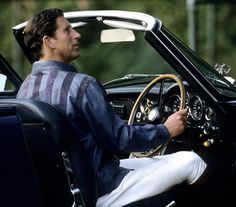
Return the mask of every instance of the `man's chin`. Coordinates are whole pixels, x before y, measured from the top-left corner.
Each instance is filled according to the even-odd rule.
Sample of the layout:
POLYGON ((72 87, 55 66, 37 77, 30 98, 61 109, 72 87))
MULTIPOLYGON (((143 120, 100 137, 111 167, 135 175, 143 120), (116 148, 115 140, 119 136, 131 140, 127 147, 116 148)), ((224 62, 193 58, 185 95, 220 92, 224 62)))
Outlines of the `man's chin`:
POLYGON ((80 57, 80 53, 76 54, 75 53, 72 57, 71 55, 71 61, 79 58, 80 57))

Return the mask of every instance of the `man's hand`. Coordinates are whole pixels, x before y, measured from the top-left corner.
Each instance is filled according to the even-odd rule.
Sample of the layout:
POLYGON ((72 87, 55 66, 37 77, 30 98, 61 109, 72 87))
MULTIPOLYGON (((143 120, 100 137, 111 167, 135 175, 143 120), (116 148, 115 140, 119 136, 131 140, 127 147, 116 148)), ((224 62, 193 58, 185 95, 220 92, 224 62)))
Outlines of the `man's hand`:
POLYGON ((185 129, 187 121, 187 110, 185 109, 178 111, 173 114, 170 116, 168 118, 165 122, 164 124, 167 128, 170 134, 170 136, 171 138, 176 136, 182 133, 185 129))

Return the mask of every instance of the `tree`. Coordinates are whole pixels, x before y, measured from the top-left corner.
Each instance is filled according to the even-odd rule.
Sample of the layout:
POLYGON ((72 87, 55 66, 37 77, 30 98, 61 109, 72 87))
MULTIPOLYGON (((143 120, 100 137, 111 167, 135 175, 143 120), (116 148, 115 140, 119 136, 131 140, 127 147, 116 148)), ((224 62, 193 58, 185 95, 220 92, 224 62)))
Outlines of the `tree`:
MULTIPOLYGON (((188 44, 188 20, 186 0, 173 0, 169 1, 163 0, 150 0, 146 1, 140 0, 66 0, 62 1, 54 0, 11 0, 13 1, 2 2, 1 6, 0 25, 2 29, 2 40, 0 46, 0 51, 14 67, 17 72, 21 74, 23 78, 30 72, 31 66, 21 52, 12 34, 11 28, 17 24, 29 19, 33 13, 46 8, 58 7, 63 9, 64 11, 81 10, 112 9, 138 11, 147 13, 161 19, 164 25, 185 43, 188 44)), ((81 40, 83 43, 83 57, 77 63, 79 67, 87 73, 94 75, 104 82, 108 80, 115 74, 109 70, 111 65, 116 67, 115 71, 116 75, 121 75, 127 72, 136 72, 145 73, 154 70, 150 68, 144 71, 138 67, 132 67, 134 59, 140 58, 140 64, 146 64, 147 60, 152 61, 149 54, 150 50, 144 53, 138 48, 134 46, 134 52, 128 53, 123 53, 123 60, 117 60, 116 56, 110 56, 104 59, 100 58, 110 55, 111 48, 107 47, 107 50, 101 50, 98 45, 92 47, 87 39, 91 40, 94 34, 88 30, 81 40), (97 63, 95 69, 91 64, 91 59, 97 63)), ((222 62, 231 66, 232 70, 232 75, 236 78, 236 68, 232 68, 236 63, 235 55, 236 51, 235 48, 236 40, 235 42, 236 31, 234 23, 236 19, 235 8, 235 4, 231 5, 227 4, 218 4, 215 9, 215 16, 216 27, 215 38, 215 50, 214 59, 210 62, 222 62)), ((208 56, 209 52, 206 48, 206 28, 205 23, 207 20, 207 7, 199 6, 197 15, 199 27, 197 32, 198 38, 197 44, 199 49, 198 52, 204 59, 209 60, 208 56)), ((159 70, 167 70, 159 64, 159 70)), ((116 52, 122 51, 117 45, 116 52)))

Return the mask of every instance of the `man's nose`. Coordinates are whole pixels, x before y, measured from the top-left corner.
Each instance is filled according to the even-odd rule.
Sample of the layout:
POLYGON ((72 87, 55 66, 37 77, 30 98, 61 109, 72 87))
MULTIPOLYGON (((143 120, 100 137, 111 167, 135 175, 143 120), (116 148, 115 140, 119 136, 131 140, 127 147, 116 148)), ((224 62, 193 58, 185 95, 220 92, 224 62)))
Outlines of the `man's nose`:
POLYGON ((79 39, 81 38, 81 34, 75 30, 74 31, 74 38, 79 39))

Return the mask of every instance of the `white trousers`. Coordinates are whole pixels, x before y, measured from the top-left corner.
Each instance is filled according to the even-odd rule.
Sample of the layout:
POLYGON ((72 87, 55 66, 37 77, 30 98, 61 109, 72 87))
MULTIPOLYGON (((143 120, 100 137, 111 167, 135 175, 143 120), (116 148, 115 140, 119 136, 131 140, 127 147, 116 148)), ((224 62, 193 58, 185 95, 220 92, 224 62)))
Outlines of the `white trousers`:
POLYGON ((172 187, 181 183, 185 181, 191 185, 201 176, 205 169, 207 165, 196 153, 188 151, 181 151, 176 153, 148 158, 138 158, 122 159, 120 165, 130 169, 135 169, 128 173, 118 187, 111 192, 102 196, 98 198, 96 206, 99 207, 120 207, 133 202, 146 198, 157 195, 168 190, 172 187))

